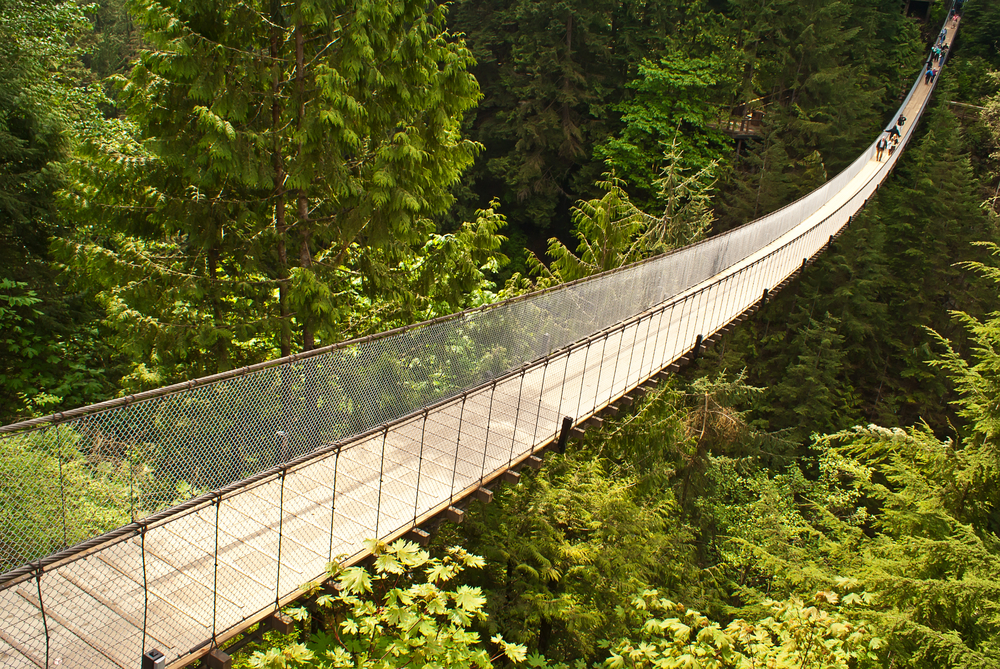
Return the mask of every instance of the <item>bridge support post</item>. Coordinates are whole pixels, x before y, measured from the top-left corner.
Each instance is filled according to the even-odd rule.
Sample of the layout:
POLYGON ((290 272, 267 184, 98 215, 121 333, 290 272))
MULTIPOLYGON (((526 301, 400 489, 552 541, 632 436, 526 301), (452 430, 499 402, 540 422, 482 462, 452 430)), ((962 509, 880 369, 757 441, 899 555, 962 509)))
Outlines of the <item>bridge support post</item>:
POLYGON ((413 527, 405 536, 406 539, 421 546, 428 546, 430 539, 430 534, 426 531, 418 527, 413 527))
POLYGON ((205 663, 208 669, 231 669, 232 665, 232 660, 230 656, 221 650, 216 648, 209 652, 205 657, 205 663))
POLYGON ((573 424, 573 419, 569 416, 565 416, 562 421, 556 449, 558 453, 565 453, 567 443, 573 424))
POLYGON ((266 629, 274 631, 284 635, 291 634, 295 628, 294 621, 288 616, 280 612, 276 612, 262 621, 262 625, 266 629))
POLYGON ((165 669, 166 665, 166 656, 157 649, 153 649, 148 651, 142 656, 141 669, 165 669))
POLYGON ((767 288, 764 287, 762 296, 759 303, 759 308, 763 308, 767 303, 769 293, 767 288))
POLYGON ((543 465, 543 461, 542 458, 536 455, 529 455, 523 464, 528 467, 536 471, 540 469, 543 465))
POLYGON ((692 352, 692 362, 698 359, 702 345, 703 337, 700 333, 696 338, 696 340, 692 352))

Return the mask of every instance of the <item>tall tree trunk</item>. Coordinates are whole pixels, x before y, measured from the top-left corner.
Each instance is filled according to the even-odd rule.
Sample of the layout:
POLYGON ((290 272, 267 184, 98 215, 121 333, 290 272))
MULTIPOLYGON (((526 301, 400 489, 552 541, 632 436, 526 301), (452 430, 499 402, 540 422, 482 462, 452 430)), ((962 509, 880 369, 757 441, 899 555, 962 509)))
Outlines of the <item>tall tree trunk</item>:
POLYGON ((552 630, 552 624, 550 619, 546 616, 542 616, 539 626, 539 632, 538 649, 540 653, 544 654, 549 648, 551 642, 552 630))
MULTIPOLYGON (((207 260, 209 279, 209 293, 213 319, 213 327, 218 330, 224 328, 224 320, 219 292, 218 279, 218 266, 219 250, 218 245, 214 239, 207 253, 207 260)), ((216 360, 216 372, 228 371, 230 367, 228 345, 225 339, 219 337, 213 344, 211 348, 216 360)))
POLYGON ((283 37, 281 29, 282 21, 280 0, 271 0, 270 54, 273 68, 272 87, 272 132, 274 136, 274 144, 272 161, 275 175, 274 214, 278 261, 277 274, 279 283, 278 288, 278 304, 280 324, 280 353, 283 358, 291 355, 291 316, 288 305, 288 288, 289 272, 286 243, 287 231, 285 208, 285 173, 281 142, 279 138, 282 110, 281 100, 279 95, 282 76, 282 69, 280 60, 283 37))
MULTIPOLYGON (((298 228, 301 236, 299 255, 300 266, 307 269, 312 267, 311 252, 311 227, 309 222, 308 203, 308 197, 305 189, 300 187, 297 191, 297 206, 298 228)), ((304 37, 301 22, 297 22, 295 30, 296 63, 295 74, 296 97, 298 101, 296 130, 301 131, 304 123, 305 109, 304 84, 304 37)), ((307 351, 314 348, 314 331, 310 313, 299 314, 303 330, 303 350, 307 351)), ((298 145, 298 151, 300 162, 303 158, 304 147, 301 138, 298 145)))

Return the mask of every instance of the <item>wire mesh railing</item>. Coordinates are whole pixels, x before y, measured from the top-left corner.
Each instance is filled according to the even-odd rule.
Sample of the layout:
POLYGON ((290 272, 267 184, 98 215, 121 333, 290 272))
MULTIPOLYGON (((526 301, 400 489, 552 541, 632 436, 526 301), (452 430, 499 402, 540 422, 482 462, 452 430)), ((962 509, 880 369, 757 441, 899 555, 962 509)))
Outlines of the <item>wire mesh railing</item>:
MULTIPOLYGON (((5 500, 0 519, 0 666, 55 666, 74 654, 73 666, 131 666, 151 646, 165 650, 172 661, 188 657, 281 604, 340 554, 356 554, 363 538, 397 536, 506 470, 556 435, 564 415, 579 422, 689 351, 697 338, 719 330, 816 255, 868 199, 902 152, 873 167, 874 142, 853 165, 815 192, 757 222, 660 258, 525 298, 202 381, 4 428, 0 444, 0 480, 5 500)), ((918 80, 901 107, 913 121, 903 134, 906 142, 926 102, 918 80)))

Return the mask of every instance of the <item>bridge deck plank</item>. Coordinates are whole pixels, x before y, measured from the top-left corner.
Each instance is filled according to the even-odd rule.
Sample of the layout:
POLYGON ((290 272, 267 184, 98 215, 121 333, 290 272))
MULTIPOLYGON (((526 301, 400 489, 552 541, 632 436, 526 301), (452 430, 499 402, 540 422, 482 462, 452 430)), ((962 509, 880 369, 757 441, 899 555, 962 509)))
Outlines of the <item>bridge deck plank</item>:
POLYGON ((7 667, 17 667, 22 666, 43 668, 44 664, 37 664, 33 661, 27 658, 13 646, 7 643, 3 638, 4 634, 0 630, 0 666, 7 667))
MULTIPOLYGON (((94 600, 82 590, 57 574, 51 574, 43 578, 42 596, 49 625, 54 621, 91 651, 95 652, 119 666, 129 667, 129 652, 141 644, 141 628, 136 627, 107 607, 93 605, 94 600)), ((40 609, 37 590, 28 584, 18 589, 18 594, 33 606, 40 609)))

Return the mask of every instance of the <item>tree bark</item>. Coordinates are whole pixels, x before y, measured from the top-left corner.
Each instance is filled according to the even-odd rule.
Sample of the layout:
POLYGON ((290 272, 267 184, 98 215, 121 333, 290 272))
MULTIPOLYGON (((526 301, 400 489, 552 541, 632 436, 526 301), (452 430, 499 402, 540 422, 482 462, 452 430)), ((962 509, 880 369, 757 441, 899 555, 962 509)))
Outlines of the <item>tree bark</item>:
MULTIPOLYGON (((209 277, 209 291, 213 320, 213 327, 218 330, 224 328, 224 320, 219 293, 218 278, 218 266, 219 250, 217 242, 214 238, 207 253, 207 266, 209 277)), ((211 348, 216 360, 216 372, 224 372, 230 369, 228 346, 227 341, 219 337, 213 344, 211 348)))
MULTIPOLYGON (((308 211, 308 196, 304 188, 300 187, 297 191, 297 214, 300 237, 299 260, 301 268, 307 269, 312 267, 311 252, 311 230, 308 211)), ((305 64, 304 55, 304 37, 301 22, 296 22, 295 34, 296 63, 295 72, 295 85, 297 101, 296 129, 301 131, 305 120, 304 73, 305 64)), ((303 350, 308 351, 315 347, 313 326, 311 322, 311 316, 308 312, 299 315, 302 324, 303 350)), ((299 140, 298 153, 300 165, 303 159, 304 148, 302 140, 299 140)))
POLYGON ((289 273, 286 242, 287 234, 284 181, 286 176, 279 132, 281 122, 282 108, 279 94, 282 71, 280 60, 282 50, 281 17, 281 9, 280 0, 271 0, 270 54, 273 62, 271 119, 274 144, 272 159, 275 183, 274 200, 274 220, 278 261, 277 273, 278 285, 279 335, 280 355, 285 358, 291 354, 291 316, 288 305, 288 287, 289 273))

